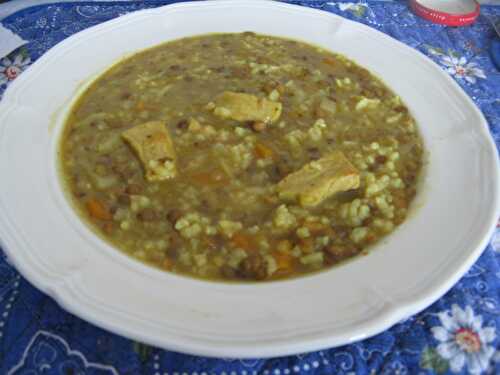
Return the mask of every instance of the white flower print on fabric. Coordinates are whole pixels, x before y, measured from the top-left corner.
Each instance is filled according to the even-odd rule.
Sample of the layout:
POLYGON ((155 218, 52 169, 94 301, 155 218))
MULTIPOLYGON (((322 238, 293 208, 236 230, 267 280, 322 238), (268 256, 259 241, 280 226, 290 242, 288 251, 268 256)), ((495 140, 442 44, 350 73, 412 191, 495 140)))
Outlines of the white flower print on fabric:
POLYGON ((477 64, 472 62, 467 63, 467 61, 464 56, 459 58, 451 56, 441 56, 441 63, 447 68, 446 70, 452 75, 459 79, 464 79, 471 84, 475 84, 478 78, 486 79, 486 76, 483 70, 477 67, 477 64))
POLYGON ((490 361, 495 351, 493 347, 489 345, 495 338, 496 335, 494 327, 482 327, 482 316, 475 314, 470 306, 466 306, 464 311, 457 305, 453 303, 450 316, 449 311, 444 311, 438 314, 442 326, 436 326, 431 328, 434 338, 441 343, 437 346, 437 351, 441 357, 449 362, 450 369, 454 372, 459 372, 466 366, 470 374, 478 374, 487 369, 490 361))
POLYGON ((22 71, 26 69, 31 62, 30 58, 20 53, 13 58, 6 57, 0 60, 0 85, 4 84, 17 78, 22 71))
POLYGON ((473 62, 467 62, 466 58, 459 55, 456 51, 450 50, 446 53, 443 49, 430 46, 426 46, 428 53, 439 57, 439 61, 446 69, 446 71, 457 79, 464 80, 471 84, 475 84, 478 78, 485 79, 487 78, 483 70, 479 68, 477 64, 473 62))

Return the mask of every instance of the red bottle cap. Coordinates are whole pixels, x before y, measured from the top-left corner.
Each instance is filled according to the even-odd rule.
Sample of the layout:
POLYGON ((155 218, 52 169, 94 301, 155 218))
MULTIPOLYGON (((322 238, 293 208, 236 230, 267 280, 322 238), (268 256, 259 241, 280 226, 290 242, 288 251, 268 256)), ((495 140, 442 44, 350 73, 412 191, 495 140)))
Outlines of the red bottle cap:
POLYGON ((449 26, 464 26, 472 24, 480 14, 480 4, 475 0, 410 0, 410 5, 413 11, 419 16, 432 22, 449 26))

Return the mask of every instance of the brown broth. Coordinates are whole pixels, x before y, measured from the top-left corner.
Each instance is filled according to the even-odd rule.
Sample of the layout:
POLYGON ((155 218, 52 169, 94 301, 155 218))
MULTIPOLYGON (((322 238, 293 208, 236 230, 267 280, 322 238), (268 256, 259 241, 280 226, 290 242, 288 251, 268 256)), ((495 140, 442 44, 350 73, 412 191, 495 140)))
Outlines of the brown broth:
POLYGON ((172 41, 139 53, 112 67, 89 87, 72 109, 60 145, 61 175, 74 204, 84 220, 114 246, 133 257, 161 269, 205 279, 226 280, 270 280, 290 277, 324 269, 356 255, 389 233, 405 220, 409 206, 415 195, 417 179, 422 167, 423 146, 414 120, 402 101, 370 72, 344 57, 301 42, 250 33, 214 34, 172 41), (298 202, 281 199, 276 192, 276 184, 289 174, 334 151, 340 151, 360 173, 360 188, 334 194, 314 207, 302 207, 298 202), (125 130, 150 121, 164 121, 174 144, 178 174, 175 178, 163 181, 147 181, 144 176, 144 166, 121 136, 125 130), (283 111, 276 122, 238 121, 217 116, 213 111, 215 97, 226 91, 245 93, 281 103, 283 111))

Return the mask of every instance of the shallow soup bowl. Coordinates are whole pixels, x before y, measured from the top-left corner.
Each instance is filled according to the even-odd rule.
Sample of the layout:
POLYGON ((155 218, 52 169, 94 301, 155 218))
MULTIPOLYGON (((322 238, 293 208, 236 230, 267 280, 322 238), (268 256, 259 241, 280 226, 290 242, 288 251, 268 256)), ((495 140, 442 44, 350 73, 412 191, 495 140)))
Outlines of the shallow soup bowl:
POLYGON ((234 2, 214 1, 177 4, 133 13, 93 27, 68 38, 46 53, 10 86, 0 104, 0 169, 3 173, 0 188, 0 237, 6 254, 23 276, 73 314, 113 332, 164 348, 207 356, 242 357, 268 357, 314 350, 349 343, 381 332, 400 320, 420 311, 440 297, 461 277, 480 255, 494 229, 499 212, 498 156, 484 117, 470 99, 444 71, 422 54, 371 28, 322 11, 274 2, 243 0, 234 2), (214 32, 237 32, 248 31, 296 39, 345 55, 381 78, 406 104, 417 121, 426 148, 426 168, 408 219, 397 230, 371 249, 369 254, 323 272, 300 278, 266 283, 226 283, 202 281, 159 271, 133 260, 98 237, 81 221, 66 198, 57 170, 58 142, 71 105, 92 81, 117 61, 146 48, 183 37, 214 32))

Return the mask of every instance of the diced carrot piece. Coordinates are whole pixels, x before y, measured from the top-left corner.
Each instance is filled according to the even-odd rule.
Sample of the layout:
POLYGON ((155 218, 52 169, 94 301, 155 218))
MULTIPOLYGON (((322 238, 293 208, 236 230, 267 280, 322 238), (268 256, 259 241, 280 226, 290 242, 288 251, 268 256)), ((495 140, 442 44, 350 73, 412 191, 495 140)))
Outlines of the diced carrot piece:
POLYGON ((302 225, 305 227, 312 233, 316 233, 321 232, 327 229, 327 226, 319 222, 306 222, 302 225))
POLYGON ((273 255, 276 261, 278 269, 285 270, 290 270, 293 268, 293 264, 294 258, 289 254, 277 251, 273 253, 273 255))
POLYGON ((246 251, 252 251, 256 249, 254 245, 254 241, 252 237, 246 234, 239 232, 234 234, 231 240, 232 243, 235 247, 240 248, 246 251))
POLYGON ((95 198, 92 198, 86 202, 86 207, 90 215, 95 218, 102 220, 112 220, 113 216, 112 215, 104 204, 104 203, 95 198))
POLYGON ((371 243, 375 241, 376 240, 376 236, 372 233, 370 233, 366 236, 365 240, 367 243, 371 243))
POLYGON ((324 63, 329 65, 331 66, 335 66, 336 64, 336 60, 334 58, 330 57, 327 57, 323 59, 323 61, 324 63))
POLYGON ((262 159, 268 158, 272 158, 274 155, 274 153, 272 149, 266 145, 260 142, 256 144, 254 150, 256 157, 262 159))
POLYGON ((219 170, 214 171, 202 172, 190 175, 192 179, 196 183, 203 185, 212 185, 210 186, 219 185, 226 185, 228 182, 227 176, 223 172, 219 170))

